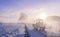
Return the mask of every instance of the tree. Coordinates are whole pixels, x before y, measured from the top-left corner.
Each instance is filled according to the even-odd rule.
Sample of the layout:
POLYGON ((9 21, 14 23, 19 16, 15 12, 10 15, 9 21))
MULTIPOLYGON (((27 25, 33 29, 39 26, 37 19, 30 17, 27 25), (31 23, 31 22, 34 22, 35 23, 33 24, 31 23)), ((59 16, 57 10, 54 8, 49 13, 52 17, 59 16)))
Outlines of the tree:
POLYGON ((24 13, 20 13, 19 21, 21 21, 21 22, 27 19, 27 15, 24 13))

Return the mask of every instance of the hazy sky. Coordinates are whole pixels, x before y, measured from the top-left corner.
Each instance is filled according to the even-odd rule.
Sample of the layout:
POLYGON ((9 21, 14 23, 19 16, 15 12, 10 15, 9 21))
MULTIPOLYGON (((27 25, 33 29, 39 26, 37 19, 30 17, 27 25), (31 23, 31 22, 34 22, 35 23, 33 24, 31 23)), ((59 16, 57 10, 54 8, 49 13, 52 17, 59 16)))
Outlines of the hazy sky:
POLYGON ((7 22, 14 22, 14 19, 16 22, 19 17, 21 12, 25 13, 26 14, 30 17, 36 17, 40 15, 38 14, 45 13, 48 15, 55 15, 60 16, 60 0, 0 0, 0 21, 7 22))

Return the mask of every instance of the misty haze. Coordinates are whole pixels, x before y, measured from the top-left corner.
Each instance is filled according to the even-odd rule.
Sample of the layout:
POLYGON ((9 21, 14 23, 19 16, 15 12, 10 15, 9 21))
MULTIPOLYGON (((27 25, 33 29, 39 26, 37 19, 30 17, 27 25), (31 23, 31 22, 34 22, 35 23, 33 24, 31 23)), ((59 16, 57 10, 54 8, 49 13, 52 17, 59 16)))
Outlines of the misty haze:
POLYGON ((0 0, 0 37, 60 37, 60 0, 0 0))

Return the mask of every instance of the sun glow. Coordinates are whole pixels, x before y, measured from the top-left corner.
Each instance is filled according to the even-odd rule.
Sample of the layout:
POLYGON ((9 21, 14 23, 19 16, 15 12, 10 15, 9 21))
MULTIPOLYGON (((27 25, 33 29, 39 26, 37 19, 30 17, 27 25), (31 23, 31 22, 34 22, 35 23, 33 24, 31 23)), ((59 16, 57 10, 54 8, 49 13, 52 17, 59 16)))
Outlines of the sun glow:
POLYGON ((48 16, 44 13, 41 13, 39 16, 40 19, 44 19, 48 16))

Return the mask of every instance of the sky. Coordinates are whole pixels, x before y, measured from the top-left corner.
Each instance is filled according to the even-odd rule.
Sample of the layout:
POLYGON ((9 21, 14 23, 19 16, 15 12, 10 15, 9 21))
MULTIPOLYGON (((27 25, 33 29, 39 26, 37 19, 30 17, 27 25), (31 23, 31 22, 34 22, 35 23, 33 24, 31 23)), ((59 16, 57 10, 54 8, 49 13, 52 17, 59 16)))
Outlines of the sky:
POLYGON ((21 13, 25 13, 30 19, 27 20, 29 20, 32 18, 36 18, 38 16, 42 13, 46 13, 48 16, 52 16, 52 15, 56 16, 60 16, 60 0, 0 0, 0 22, 17 22, 18 18, 19 20, 20 14, 21 13))

